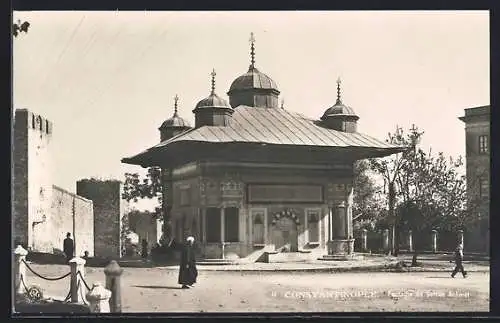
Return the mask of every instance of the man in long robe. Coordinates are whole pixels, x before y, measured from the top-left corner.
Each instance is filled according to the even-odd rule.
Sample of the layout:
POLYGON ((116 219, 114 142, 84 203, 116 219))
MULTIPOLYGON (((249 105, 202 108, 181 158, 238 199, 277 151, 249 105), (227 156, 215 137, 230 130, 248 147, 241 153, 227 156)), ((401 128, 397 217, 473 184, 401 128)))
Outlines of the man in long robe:
POLYGON ((183 289, 191 288, 196 281, 198 273, 196 266, 195 254, 194 245, 194 237, 191 236, 186 239, 186 242, 181 251, 181 255, 179 272, 178 283, 181 284, 183 289))

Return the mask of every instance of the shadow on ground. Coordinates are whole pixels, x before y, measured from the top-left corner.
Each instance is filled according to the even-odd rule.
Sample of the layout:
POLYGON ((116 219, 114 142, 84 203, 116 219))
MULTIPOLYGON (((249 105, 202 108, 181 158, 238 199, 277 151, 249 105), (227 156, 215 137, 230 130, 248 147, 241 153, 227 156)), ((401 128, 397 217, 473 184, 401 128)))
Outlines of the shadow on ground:
POLYGON ((176 287, 171 286, 167 286, 149 285, 133 285, 133 287, 141 288, 154 289, 183 289, 180 287, 174 286, 176 287))

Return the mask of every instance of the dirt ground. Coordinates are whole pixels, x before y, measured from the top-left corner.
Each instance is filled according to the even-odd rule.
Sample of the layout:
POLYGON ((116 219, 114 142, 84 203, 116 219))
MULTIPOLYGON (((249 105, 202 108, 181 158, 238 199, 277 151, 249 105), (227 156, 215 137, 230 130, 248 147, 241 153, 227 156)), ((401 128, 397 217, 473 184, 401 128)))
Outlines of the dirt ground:
MULTIPOLYGON (((198 282, 191 290, 180 289, 177 283, 177 270, 162 268, 124 268, 122 279, 122 312, 321 312, 390 311, 489 311, 489 273, 472 273, 465 279, 457 275, 453 280, 448 272, 423 273, 293 273, 287 272, 251 273, 200 271, 198 282)), ((63 298, 69 292, 69 277, 59 281, 45 281, 28 273, 28 281, 43 288, 45 295, 63 298)), ((61 265, 31 265, 38 272, 49 277, 57 277, 69 271, 69 267, 61 265)), ((105 282, 103 268, 86 268, 86 280, 90 286, 95 281, 105 282)))

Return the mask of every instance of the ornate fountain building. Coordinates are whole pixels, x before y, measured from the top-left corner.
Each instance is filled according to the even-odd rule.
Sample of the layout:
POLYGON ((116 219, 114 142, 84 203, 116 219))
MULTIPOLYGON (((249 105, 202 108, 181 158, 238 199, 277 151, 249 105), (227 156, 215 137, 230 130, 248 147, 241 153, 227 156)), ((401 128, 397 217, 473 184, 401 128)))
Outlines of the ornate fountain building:
POLYGON ((205 258, 239 259, 243 262, 266 261, 281 261, 320 257, 344 259, 353 253, 352 211, 353 197, 353 163, 360 159, 387 156, 403 149, 357 132, 358 117, 351 108, 343 104, 340 93, 340 79, 337 83, 337 102, 315 120, 287 110, 278 104, 279 91, 275 82, 255 67, 254 42, 252 36, 251 49, 251 62, 248 71, 233 81, 228 92, 229 103, 215 93, 215 72, 212 72, 212 88, 208 97, 203 99, 194 107, 195 123, 194 128, 178 115, 176 98, 174 115, 160 126, 161 142, 141 153, 129 158, 124 158, 121 162, 148 167, 162 167, 164 183, 164 211, 170 216, 173 236, 179 241, 192 234, 198 242, 205 258))

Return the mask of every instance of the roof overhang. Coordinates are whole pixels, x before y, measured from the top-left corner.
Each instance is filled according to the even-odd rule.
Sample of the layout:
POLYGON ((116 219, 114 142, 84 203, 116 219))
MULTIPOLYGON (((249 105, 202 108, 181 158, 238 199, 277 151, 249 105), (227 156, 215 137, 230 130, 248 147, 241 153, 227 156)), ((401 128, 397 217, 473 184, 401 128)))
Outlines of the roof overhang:
POLYGON ((389 148, 349 146, 342 147, 287 145, 239 142, 225 143, 215 143, 195 141, 175 141, 164 146, 154 147, 134 156, 122 159, 121 163, 151 167, 155 166, 168 168, 175 167, 194 161, 211 159, 243 161, 251 160, 256 161, 260 160, 277 162, 295 160, 302 163, 330 163, 338 161, 352 161, 369 158, 380 158, 405 151, 408 147, 396 146, 389 148))

